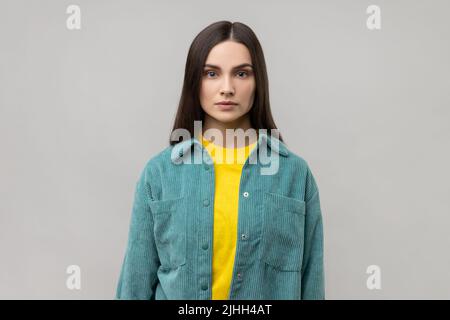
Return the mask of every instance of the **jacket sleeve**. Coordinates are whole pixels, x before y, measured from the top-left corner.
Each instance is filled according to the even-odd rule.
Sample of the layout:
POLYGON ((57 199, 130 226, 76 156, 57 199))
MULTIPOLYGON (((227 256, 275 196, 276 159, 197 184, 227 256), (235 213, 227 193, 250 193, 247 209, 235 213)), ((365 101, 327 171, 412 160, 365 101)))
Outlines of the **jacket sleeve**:
POLYGON ((302 266, 301 298, 307 300, 325 300, 324 285, 323 246, 323 227, 321 210, 320 206, 319 191, 315 180, 309 168, 307 169, 306 189, 306 211, 305 215, 304 252, 302 266))
POLYGON ((136 185, 129 229, 127 246, 117 286, 116 299, 153 300, 157 283, 157 270, 160 263, 155 244, 153 232, 153 216, 148 202, 151 197, 149 180, 145 168, 136 185))

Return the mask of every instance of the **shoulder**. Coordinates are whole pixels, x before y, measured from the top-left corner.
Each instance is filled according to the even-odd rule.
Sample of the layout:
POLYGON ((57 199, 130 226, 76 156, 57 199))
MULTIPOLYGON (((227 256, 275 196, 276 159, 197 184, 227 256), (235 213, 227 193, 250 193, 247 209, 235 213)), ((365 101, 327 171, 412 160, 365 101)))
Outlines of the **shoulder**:
POLYGON ((160 196, 162 188, 161 182, 161 178, 164 172, 167 172, 167 166, 170 161, 172 146, 167 146, 163 150, 152 156, 147 160, 142 170, 141 169, 137 183, 137 190, 147 190, 148 197, 153 200, 154 199, 158 199, 160 196))
POLYGON ((165 167, 171 160, 171 154, 173 147, 174 146, 168 146, 164 148, 164 149, 153 155, 147 160, 144 166, 143 173, 150 177, 156 176, 154 175, 157 174, 159 170, 165 167))
POLYGON ((286 158, 286 162, 292 167, 296 170, 303 172, 306 172, 310 170, 310 166, 308 161, 306 160, 302 154, 292 151, 289 147, 284 144, 284 146, 287 151, 288 155, 286 158))
POLYGON ((318 192, 318 186, 309 162, 302 156, 296 153, 289 149, 288 150, 289 155, 287 158, 290 163, 290 167, 294 169, 291 173, 296 175, 302 180, 305 185, 305 198, 308 199, 312 198, 312 196, 318 192))

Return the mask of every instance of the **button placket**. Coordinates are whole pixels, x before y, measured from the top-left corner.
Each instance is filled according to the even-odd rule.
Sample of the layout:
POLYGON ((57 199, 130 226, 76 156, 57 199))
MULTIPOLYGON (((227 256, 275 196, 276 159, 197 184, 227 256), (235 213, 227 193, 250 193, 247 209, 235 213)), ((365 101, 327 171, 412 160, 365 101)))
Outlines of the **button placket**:
POLYGON ((211 271, 209 263, 212 252, 212 229, 210 226, 213 215, 208 213, 212 212, 214 193, 214 170, 213 163, 208 163, 209 155, 206 152, 202 158, 203 163, 199 167, 199 181, 193 182, 201 191, 200 198, 196 201, 199 201, 199 206, 204 209, 198 212, 199 221, 198 222, 198 259, 199 263, 198 270, 199 282, 197 285, 198 295, 198 299, 209 299, 211 291, 211 271))

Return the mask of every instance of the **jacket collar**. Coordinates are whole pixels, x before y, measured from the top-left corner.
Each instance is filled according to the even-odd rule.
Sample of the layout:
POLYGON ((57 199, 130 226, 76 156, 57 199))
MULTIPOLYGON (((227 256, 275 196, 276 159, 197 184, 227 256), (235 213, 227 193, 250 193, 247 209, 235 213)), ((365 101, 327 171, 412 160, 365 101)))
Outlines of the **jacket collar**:
MULTIPOLYGON (((269 135, 264 131, 259 133, 257 145, 258 149, 262 144, 265 144, 273 151, 285 157, 289 157, 289 152, 285 144, 275 137, 269 135)), ((172 162, 175 162, 190 150, 192 146, 197 147, 201 150, 203 147, 202 143, 195 137, 193 137, 188 140, 184 141, 178 143, 173 146, 174 150, 172 150, 171 158, 172 162)))

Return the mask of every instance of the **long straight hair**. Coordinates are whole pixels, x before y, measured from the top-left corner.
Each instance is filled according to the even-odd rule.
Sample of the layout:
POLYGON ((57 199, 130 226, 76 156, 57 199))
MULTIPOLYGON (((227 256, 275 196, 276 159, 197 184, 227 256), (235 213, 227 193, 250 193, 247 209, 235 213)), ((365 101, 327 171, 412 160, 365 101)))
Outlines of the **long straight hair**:
MULTIPOLYGON (((194 134, 194 121, 204 121, 205 113, 201 106, 199 96, 203 70, 208 55, 211 49, 216 45, 224 41, 231 40, 245 45, 249 49, 254 70, 256 88, 254 101, 249 113, 251 125, 255 130, 262 129, 277 129, 271 113, 269 97, 269 92, 268 79, 265 61, 261 46, 254 32, 246 25, 240 22, 220 21, 208 26, 199 33, 194 39, 189 49, 185 67, 184 81, 180 100, 172 131, 182 128, 188 130, 193 138, 194 134)), ((170 140, 171 146, 179 142, 170 140)), ((280 133, 278 139, 283 141, 280 133)))

